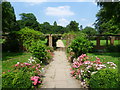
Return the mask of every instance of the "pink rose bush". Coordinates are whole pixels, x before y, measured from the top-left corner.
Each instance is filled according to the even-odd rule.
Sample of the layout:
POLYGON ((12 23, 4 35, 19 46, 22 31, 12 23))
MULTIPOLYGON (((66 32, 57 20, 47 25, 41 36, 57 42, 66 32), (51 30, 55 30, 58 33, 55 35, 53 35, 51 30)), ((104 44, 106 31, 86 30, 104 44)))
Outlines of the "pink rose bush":
POLYGON ((90 61, 90 59, 86 54, 82 54, 82 55, 78 57, 78 58, 73 60, 72 67, 70 70, 71 70, 71 73, 72 77, 77 78, 75 79, 83 80, 90 79, 91 75, 95 74, 96 73, 98 72, 96 71, 106 68, 111 68, 115 69, 117 67, 116 64, 115 64, 112 62, 102 62, 101 63, 100 58, 96 57, 96 60, 94 61, 90 61))

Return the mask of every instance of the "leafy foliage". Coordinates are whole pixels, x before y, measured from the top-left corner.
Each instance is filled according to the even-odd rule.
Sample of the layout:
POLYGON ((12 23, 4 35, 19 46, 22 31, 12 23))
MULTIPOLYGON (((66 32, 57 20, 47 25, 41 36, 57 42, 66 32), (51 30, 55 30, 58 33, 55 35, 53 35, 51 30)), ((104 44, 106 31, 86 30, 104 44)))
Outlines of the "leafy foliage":
POLYGON ((20 37, 19 36, 19 41, 23 43, 20 44, 24 44, 23 45, 26 49, 27 50, 29 51, 29 49, 31 46, 32 42, 35 42, 40 39, 45 39, 43 38, 44 37, 40 38, 42 34, 41 32, 37 31, 34 30, 26 27, 24 28, 17 32, 17 33, 20 37))
POLYGON ((86 53, 91 50, 89 49, 92 49, 92 44, 86 37, 82 36, 79 36, 77 37, 73 40, 71 44, 68 48, 69 50, 75 53, 75 57, 77 57, 82 54, 85 53, 86 53))
POLYGON ((97 14, 96 13, 97 19, 95 23, 95 26, 101 35, 102 34, 116 34, 120 33, 120 21, 119 20, 120 16, 119 12, 120 14, 120 2, 98 2, 98 4, 100 7, 101 8, 97 14))
POLYGON ((5 88, 31 88, 32 84, 30 78, 30 73, 26 72, 24 72, 21 70, 15 70, 17 71, 13 71, 2 74, 2 86, 3 90, 5 88))
POLYGON ((2 2, 2 19, 3 17, 2 22, 2 28, 3 32, 8 32, 15 31, 19 30, 19 27, 16 21, 15 12, 14 14, 14 9, 11 5, 10 2, 2 2))
POLYGON ((116 46, 110 45, 106 47, 106 50, 109 52, 120 52, 120 45, 114 45, 116 46))
POLYGON ((12 32, 8 34, 7 38, 2 45, 3 51, 9 51, 14 52, 19 51, 19 45, 20 47, 19 42, 20 41, 18 41, 16 32, 12 32))
POLYGON ((95 74, 91 76, 90 81, 89 83, 91 88, 120 88, 120 84, 119 75, 117 69, 103 69, 105 70, 101 70, 96 73, 95 74))
POLYGON ((47 55, 46 46, 43 44, 42 44, 40 40, 39 41, 33 42, 32 43, 31 48, 30 46, 30 51, 34 57, 35 57, 44 62, 45 62, 47 61, 44 61, 48 59, 47 55))
POLYGON ((70 24, 68 24, 66 28, 69 30, 67 31, 76 31, 74 32, 79 31, 79 27, 77 26, 80 24, 75 21, 71 21, 70 24))
POLYGON ((97 33, 97 32, 94 28, 90 27, 86 27, 81 31, 84 33, 90 36, 98 34, 97 33))
POLYGON ((39 23, 38 23, 36 18, 33 13, 21 13, 20 16, 21 16, 21 20, 19 20, 17 21, 21 29, 26 27, 39 31, 41 31, 41 28, 39 23))

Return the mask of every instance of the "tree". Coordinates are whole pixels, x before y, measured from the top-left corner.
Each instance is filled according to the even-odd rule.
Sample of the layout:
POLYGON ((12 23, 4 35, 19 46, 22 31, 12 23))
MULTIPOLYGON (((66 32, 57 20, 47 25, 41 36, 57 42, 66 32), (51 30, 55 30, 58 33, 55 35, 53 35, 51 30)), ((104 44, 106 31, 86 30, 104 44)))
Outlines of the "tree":
POLYGON ((41 31, 42 33, 47 34, 51 34, 52 32, 52 26, 47 22, 42 23, 44 24, 40 24, 42 30, 41 31))
POLYGON ((55 26, 57 26, 57 22, 55 20, 54 25, 55 26))
POLYGON ((2 27, 3 33, 6 32, 16 31, 19 30, 19 27, 16 21, 15 12, 14 14, 14 9, 11 5, 10 2, 2 2, 2 27))
POLYGON ((81 26, 80 24, 80 30, 84 29, 83 28, 82 24, 81 26))
POLYGON ((40 25, 35 16, 33 13, 21 13, 20 16, 21 16, 21 20, 16 21, 19 23, 21 29, 25 27, 28 27, 35 30, 40 31, 41 31, 41 29, 40 25))
POLYGON ((97 32, 94 28, 90 27, 86 26, 88 27, 86 27, 81 31, 84 33, 90 36, 98 34, 97 33, 97 32))
POLYGON ((71 21, 69 25, 68 24, 66 28, 70 30, 68 31, 76 31, 74 32, 79 31, 79 26, 78 28, 79 25, 80 24, 75 21, 71 21))
POLYGON ((120 17, 120 2, 98 2, 97 5, 98 3, 98 7, 99 5, 101 9, 99 11, 96 15, 97 19, 95 23, 95 26, 97 30, 98 30, 100 34, 116 34, 120 33, 120 19, 119 21, 120 17))

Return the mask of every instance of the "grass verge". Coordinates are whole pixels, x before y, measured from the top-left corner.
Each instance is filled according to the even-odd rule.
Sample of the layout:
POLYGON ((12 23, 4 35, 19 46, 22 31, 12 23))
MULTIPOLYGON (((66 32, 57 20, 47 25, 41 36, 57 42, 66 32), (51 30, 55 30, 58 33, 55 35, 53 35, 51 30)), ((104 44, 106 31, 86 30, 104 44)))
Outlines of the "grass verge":
POLYGON ((27 62, 31 55, 31 53, 7 53, 9 52, 5 53, 4 51, 3 55, 2 68, 3 73, 4 71, 11 70, 13 65, 14 65, 18 62, 23 62, 21 63, 26 62, 27 62))

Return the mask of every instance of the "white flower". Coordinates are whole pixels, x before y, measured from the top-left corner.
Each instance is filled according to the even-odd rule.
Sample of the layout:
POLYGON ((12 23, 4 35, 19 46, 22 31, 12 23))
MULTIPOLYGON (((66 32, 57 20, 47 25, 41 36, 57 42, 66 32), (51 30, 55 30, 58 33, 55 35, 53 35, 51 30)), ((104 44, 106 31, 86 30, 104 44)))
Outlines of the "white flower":
POLYGON ((110 65, 113 66, 117 67, 116 64, 113 63, 113 64, 110 65))
POLYGON ((89 71, 88 71, 89 73, 91 72, 89 71))
POLYGON ((20 62, 17 62, 17 64, 20 64, 20 62))
POLYGON ((112 62, 107 62, 107 64, 115 64, 112 62))
POLYGON ((41 62, 42 64, 42 61, 41 62))
POLYGON ((34 62, 35 60, 34 59, 30 60, 34 62))
POLYGON ((86 69, 88 69, 93 66, 88 65, 90 66, 86 67, 86 69))
POLYGON ((96 71, 94 72, 92 72, 91 75, 95 74, 96 73, 98 72, 96 71))
POLYGON ((115 67, 112 68, 115 69, 115 67))
POLYGON ((100 70, 102 68, 98 67, 97 70, 100 70))
POLYGON ((81 70, 81 72, 84 72, 84 70, 81 70))
POLYGON ((79 73, 79 78, 81 78, 81 75, 79 73))

